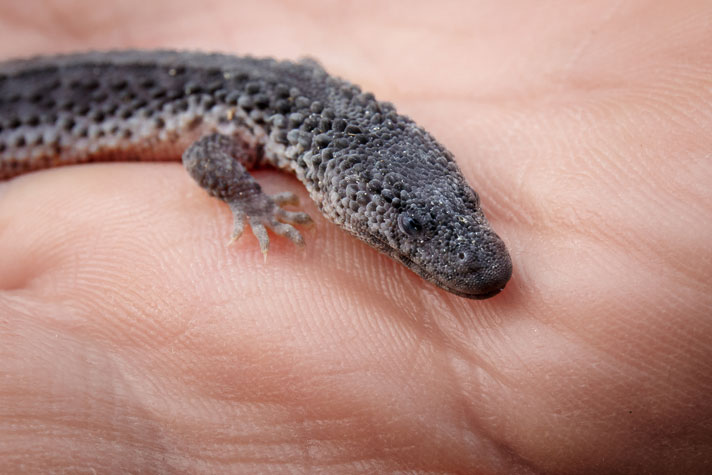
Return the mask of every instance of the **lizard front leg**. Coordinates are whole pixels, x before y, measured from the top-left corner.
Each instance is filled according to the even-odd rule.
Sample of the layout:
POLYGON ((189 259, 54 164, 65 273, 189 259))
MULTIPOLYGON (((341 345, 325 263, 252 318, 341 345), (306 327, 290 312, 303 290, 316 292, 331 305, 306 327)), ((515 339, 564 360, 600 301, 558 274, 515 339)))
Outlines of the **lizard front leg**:
POLYGON ((238 139, 220 134, 211 134, 200 139, 191 145, 184 153, 182 159, 184 166, 197 183, 210 194, 226 202, 232 211, 234 222, 230 243, 238 239, 243 232, 246 219, 258 241, 262 252, 265 256, 269 246, 268 229, 289 239, 297 245, 303 245, 304 239, 293 224, 308 224, 312 220, 306 213, 283 210, 281 205, 298 203, 297 197, 291 193, 282 193, 270 196, 263 192, 260 185, 248 172, 243 163, 249 163, 250 154, 238 139))

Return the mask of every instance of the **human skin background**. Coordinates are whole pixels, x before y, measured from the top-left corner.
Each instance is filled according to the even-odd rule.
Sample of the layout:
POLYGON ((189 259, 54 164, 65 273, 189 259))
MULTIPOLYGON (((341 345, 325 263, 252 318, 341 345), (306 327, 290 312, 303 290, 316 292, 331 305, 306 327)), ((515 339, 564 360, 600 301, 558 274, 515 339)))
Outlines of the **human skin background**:
POLYGON ((502 294, 488 301, 469 301, 441 291, 324 220, 297 180, 268 170, 256 174, 268 191, 295 190, 315 220, 304 251, 274 236, 266 265, 250 232, 228 248, 231 219, 228 207, 201 191, 177 163, 87 165, 37 172, 0 184, 0 473, 62 471, 81 473, 154 472, 189 473, 379 473, 402 470, 433 473, 701 473, 712 468, 712 3, 704 1, 478 2, 257 2, 171 0, 144 2, 0 2, 0 54, 2 58, 89 49, 175 47, 294 58, 310 54, 329 70, 394 103, 450 148, 512 254, 515 276, 502 294))

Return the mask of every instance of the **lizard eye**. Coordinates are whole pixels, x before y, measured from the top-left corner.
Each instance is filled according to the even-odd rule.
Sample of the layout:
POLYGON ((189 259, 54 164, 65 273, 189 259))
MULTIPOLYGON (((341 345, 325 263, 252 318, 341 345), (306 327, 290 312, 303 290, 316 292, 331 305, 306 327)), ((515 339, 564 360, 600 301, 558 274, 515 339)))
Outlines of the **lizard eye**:
POLYGON ((417 236, 421 234, 423 230, 423 226, 419 221, 412 217, 406 214, 400 214, 398 217, 398 224, 401 231, 406 234, 413 237, 417 236))

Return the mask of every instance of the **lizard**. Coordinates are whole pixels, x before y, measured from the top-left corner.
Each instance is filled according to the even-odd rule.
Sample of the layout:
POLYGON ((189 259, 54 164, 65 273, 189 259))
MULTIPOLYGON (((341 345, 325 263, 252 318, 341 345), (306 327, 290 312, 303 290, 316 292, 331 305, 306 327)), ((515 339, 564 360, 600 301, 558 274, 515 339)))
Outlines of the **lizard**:
POLYGON ((401 263, 426 280, 458 296, 480 300, 499 294, 512 275, 512 263, 508 250, 483 213, 478 195, 467 183, 452 154, 411 119, 398 113, 391 103, 378 101, 374 95, 347 81, 330 75, 315 60, 290 61, 202 52, 118 50, 46 56, 0 62, 0 180, 51 167, 100 161, 133 160, 179 160, 203 190, 227 203, 233 215, 232 240, 238 239, 248 224, 266 256, 269 244, 268 229, 301 246, 305 241, 296 226, 311 222, 308 214, 283 208, 298 203, 294 193, 266 194, 248 170, 268 166, 292 173, 302 182, 323 215, 343 229, 401 263))

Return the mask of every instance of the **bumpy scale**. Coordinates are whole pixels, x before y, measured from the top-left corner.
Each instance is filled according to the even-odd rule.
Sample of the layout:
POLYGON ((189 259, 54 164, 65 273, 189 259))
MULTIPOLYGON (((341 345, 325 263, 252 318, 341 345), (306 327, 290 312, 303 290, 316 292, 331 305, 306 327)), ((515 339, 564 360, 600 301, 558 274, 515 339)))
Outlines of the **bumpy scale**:
POLYGON ((122 51, 46 57, 0 63, 0 180, 42 168, 96 161, 121 160, 172 160, 182 155, 185 168, 206 191, 228 203, 234 215, 233 240, 240 236, 247 220, 265 254, 268 246, 267 228, 301 245, 304 241, 294 225, 310 222, 307 214, 287 211, 280 206, 297 201, 291 193, 267 196, 246 170, 267 164, 297 174, 325 217, 445 290, 469 298, 486 298, 499 293, 511 276, 511 259, 501 239, 493 232, 479 206, 478 196, 466 183, 450 153, 410 119, 397 113, 391 104, 377 101, 374 96, 343 80, 329 76, 315 61, 292 62, 202 53, 122 51))

